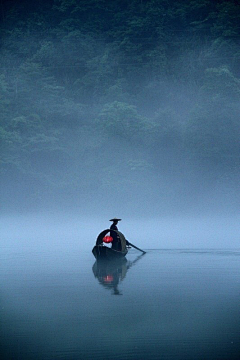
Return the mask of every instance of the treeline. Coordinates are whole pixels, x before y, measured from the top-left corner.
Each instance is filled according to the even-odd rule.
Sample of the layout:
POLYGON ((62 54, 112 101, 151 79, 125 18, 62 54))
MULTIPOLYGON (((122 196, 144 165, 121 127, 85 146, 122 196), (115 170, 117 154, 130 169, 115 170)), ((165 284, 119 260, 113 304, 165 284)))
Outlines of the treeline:
POLYGON ((233 185, 239 170, 240 101, 239 61, 240 57, 239 41, 240 8, 238 0, 181 0, 177 1, 105 0, 51 0, 47 2, 22 0, 1 2, 0 101, 1 179, 4 201, 14 203, 24 195, 28 202, 41 202, 42 198, 49 197, 53 200, 60 197, 77 202, 86 197, 94 196, 119 195, 145 191, 146 198, 151 195, 153 182, 162 197, 169 189, 165 182, 171 181, 176 190, 185 193, 186 179, 191 183, 201 173, 207 182, 228 180, 233 185), (150 179, 146 190, 146 183, 142 179, 150 179))

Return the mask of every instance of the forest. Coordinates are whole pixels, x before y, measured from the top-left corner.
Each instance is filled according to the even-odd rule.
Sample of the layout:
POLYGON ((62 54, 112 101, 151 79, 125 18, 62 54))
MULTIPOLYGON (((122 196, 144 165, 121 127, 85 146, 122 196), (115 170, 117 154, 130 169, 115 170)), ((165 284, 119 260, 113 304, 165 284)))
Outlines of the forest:
POLYGON ((170 208, 175 211, 194 210, 204 204, 206 211, 217 203, 220 208, 228 207, 234 210, 239 205, 240 103, 240 49, 239 44, 240 5, 238 0, 113 0, 33 0, 2 0, 0 4, 1 10, 0 69, 1 211, 24 211, 55 207, 64 209, 76 207, 82 211, 98 212, 107 208, 146 212, 150 210, 163 212, 170 208))

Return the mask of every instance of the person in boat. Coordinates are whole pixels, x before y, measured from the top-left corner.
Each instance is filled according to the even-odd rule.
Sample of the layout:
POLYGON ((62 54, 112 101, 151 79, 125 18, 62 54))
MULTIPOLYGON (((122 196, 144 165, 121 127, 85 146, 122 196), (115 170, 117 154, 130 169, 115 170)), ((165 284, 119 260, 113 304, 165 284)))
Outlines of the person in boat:
POLYGON ((121 219, 115 218, 108 220, 113 222, 111 226, 110 227, 110 235, 113 239, 112 244, 112 248, 115 250, 121 251, 121 241, 118 235, 114 230, 118 231, 118 229, 117 225, 120 220, 121 222, 121 219))
MULTIPOLYGON (((120 251, 122 250, 122 246, 120 237, 118 235, 114 230, 118 231, 118 229, 117 225, 120 220, 121 222, 121 219, 115 218, 108 220, 113 222, 113 223, 110 227, 110 235, 113 239, 112 244, 112 249, 120 251)), ((128 241, 126 239, 126 245, 129 245, 128 241)))

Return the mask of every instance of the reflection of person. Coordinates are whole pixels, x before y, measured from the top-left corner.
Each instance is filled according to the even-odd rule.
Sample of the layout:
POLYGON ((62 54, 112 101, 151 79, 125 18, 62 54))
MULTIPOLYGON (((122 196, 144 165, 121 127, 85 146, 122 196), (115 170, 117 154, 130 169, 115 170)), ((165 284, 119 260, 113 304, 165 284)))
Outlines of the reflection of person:
POLYGON ((123 281, 127 274, 127 271, 133 266, 142 258, 144 254, 139 255, 134 261, 127 261, 125 257, 121 258, 111 261, 98 261, 96 260, 92 268, 94 275, 98 280, 101 285, 108 289, 112 290, 112 295, 123 295, 118 288, 118 285, 123 281))
POLYGON ((122 295, 119 289, 118 288, 119 283, 125 278, 128 268, 128 263, 125 257, 117 260, 113 261, 100 262, 98 261, 95 262, 92 269, 95 276, 98 280, 100 284, 104 286, 107 289, 112 290, 112 294, 115 295, 122 295))
POLYGON ((119 237, 115 231, 111 231, 111 230, 115 230, 118 231, 117 225, 119 220, 120 222, 121 220, 122 219, 115 218, 108 220, 113 222, 113 223, 110 227, 110 235, 113 239, 112 244, 112 249, 120 251, 122 250, 121 247, 121 241, 119 237))

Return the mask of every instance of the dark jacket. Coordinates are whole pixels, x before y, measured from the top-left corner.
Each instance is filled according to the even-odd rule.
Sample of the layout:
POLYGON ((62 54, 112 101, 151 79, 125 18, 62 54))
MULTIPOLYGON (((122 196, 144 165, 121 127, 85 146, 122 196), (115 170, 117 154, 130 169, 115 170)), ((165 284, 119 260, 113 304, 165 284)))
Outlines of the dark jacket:
MULTIPOLYGON (((118 229, 116 225, 114 224, 113 223, 110 227, 110 230, 117 230, 118 232, 118 229)), ((112 231, 112 233, 113 233, 113 232, 112 231)))
POLYGON ((112 244, 112 248, 115 250, 121 251, 121 241, 119 237, 115 231, 111 231, 112 230, 116 230, 118 231, 117 225, 113 224, 110 226, 110 235, 113 239, 112 244))

